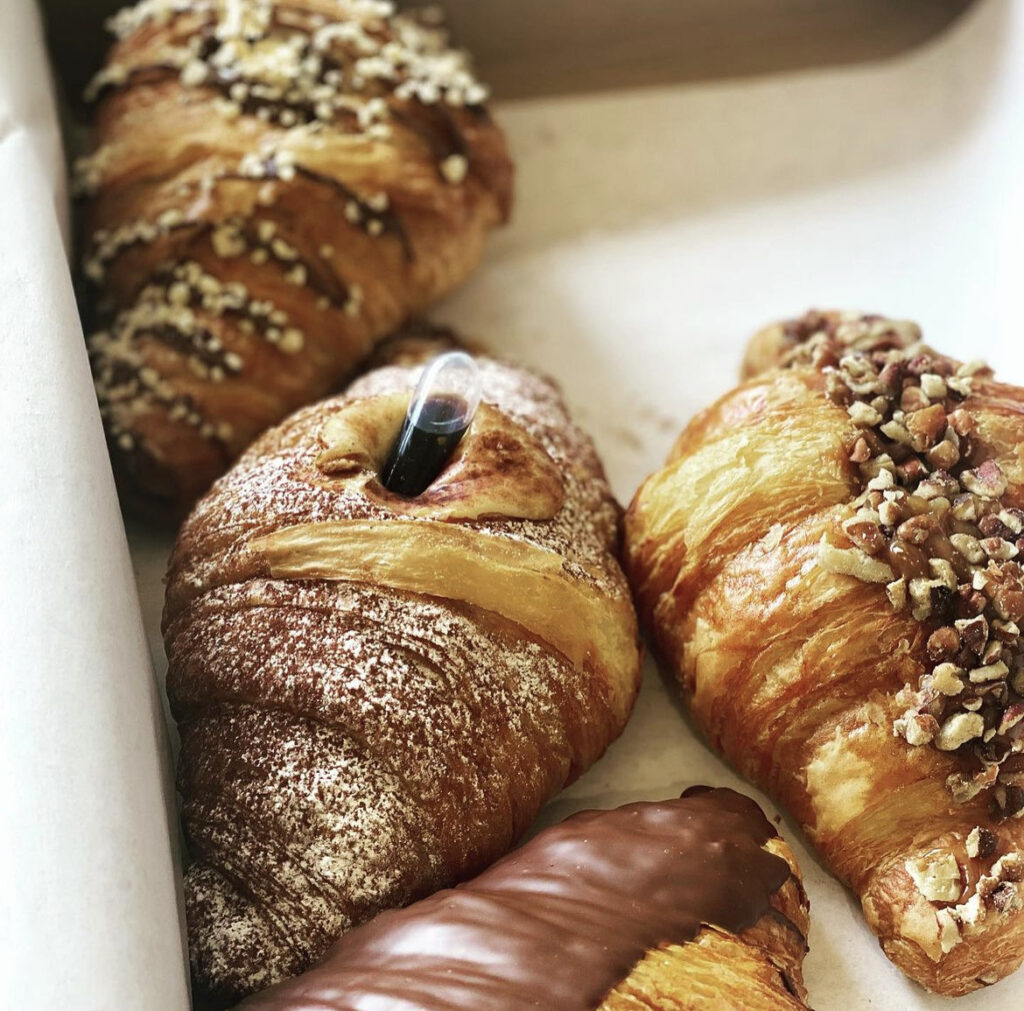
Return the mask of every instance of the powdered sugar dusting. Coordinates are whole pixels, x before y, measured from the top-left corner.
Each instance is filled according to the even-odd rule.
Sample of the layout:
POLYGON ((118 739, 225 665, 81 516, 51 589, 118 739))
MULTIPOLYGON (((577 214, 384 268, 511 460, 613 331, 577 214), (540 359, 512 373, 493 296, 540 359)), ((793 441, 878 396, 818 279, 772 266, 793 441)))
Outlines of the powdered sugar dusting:
MULTIPOLYGON (((326 445, 320 434, 328 418, 355 399, 412 389, 419 375, 418 366, 395 366, 378 369, 353 384, 347 393, 295 413, 288 421, 263 436, 198 506, 185 526, 172 562, 171 576, 184 600, 251 565, 248 541, 288 525, 348 519, 418 521, 391 511, 385 504, 327 478, 316 468, 316 460, 326 445)), ((502 411, 539 441, 563 474, 566 494, 562 510, 550 521, 505 519, 477 521, 466 525, 491 536, 522 541, 562 555, 566 571, 611 596, 625 596, 629 593, 617 564, 609 565, 608 552, 617 552, 619 510, 608 487, 590 439, 570 421, 555 385, 529 372, 491 359, 479 358, 484 400, 502 411)), ((177 607, 179 593, 171 593, 168 606, 177 607)))
MULTIPOLYGON (((291 523, 357 518, 417 523, 316 469, 324 422, 351 399, 409 388, 419 375, 415 365, 377 369, 340 397, 301 412, 262 439, 214 488, 183 529, 171 570, 165 634, 169 662, 168 686, 182 731, 181 786, 186 828, 195 861, 186 878, 193 966, 197 981, 220 997, 234 998, 300 971, 317 959, 339 934, 379 911, 470 875, 505 851, 534 818, 542 803, 596 758, 621 727, 603 683, 501 615, 415 593, 339 581, 280 581, 253 572, 248 540, 291 523)), ((562 554, 567 569, 613 597, 628 592, 615 561, 618 513, 588 439, 570 424, 554 385, 521 370, 483 358, 484 397, 538 438, 565 477, 565 506, 550 522, 493 519, 468 525, 490 537, 517 539, 562 554)))

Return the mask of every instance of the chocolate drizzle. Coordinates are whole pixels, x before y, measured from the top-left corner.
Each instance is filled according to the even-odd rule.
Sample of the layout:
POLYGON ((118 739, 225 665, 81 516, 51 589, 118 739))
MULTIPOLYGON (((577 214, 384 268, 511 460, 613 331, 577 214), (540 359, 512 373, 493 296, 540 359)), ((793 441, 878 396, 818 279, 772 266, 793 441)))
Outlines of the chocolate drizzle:
POLYGON ((550 829, 467 884, 438 893, 403 910, 386 912, 340 939, 317 968, 242 1002, 247 1011, 395 1011, 441 1011, 500 1008, 504 1011, 594 1011, 651 948, 691 941, 706 923, 739 933, 773 911, 771 896, 791 877, 787 862, 760 847, 777 834, 754 802, 730 790, 696 787, 674 802, 633 804, 611 812, 583 812, 550 829))
POLYGON ((333 193, 354 204, 359 208, 361 221, 365 231, 367 222, 377 221, 381 228, 379 235, 390 235, 400 241, 406 260, 410 262, 414 260, 415 256, 411 241, 399 215, 387 207, 382 210, 376 210, 353 190, 345 185, 339 180, 301 165, 295 165, 296 173, 319 185, 329 188, 333 193))

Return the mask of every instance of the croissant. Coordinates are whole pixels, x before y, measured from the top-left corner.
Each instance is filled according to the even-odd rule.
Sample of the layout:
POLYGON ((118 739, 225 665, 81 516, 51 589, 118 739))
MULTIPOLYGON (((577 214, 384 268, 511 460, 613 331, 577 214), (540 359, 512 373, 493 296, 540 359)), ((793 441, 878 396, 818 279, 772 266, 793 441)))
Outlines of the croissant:
POLYGON ((730 790, 697 787, 673 802, 633 804, 613 811, 585 811, 544 832, 464 886, 435 894, 403 910, 386 912, 340 939, 317 968, 243 1002, 239 1011, 367 1011, 399 1007, 413 1011, 484 1011, 671 1011, 734 1008, 750 1011, 807 1008, 801 972, 808 921, 807 902, 793 855, 753 801, 730 790))
POLYGON ((769 365, 694 419, 677 441, 666 466, 640 488, 627 514, 627 567, 641 613, 709 742, 745 775, 769 791, 798 820, 833 871, 859 895, 867 921, 894 964, 929 989, 952 997, 998 981, 1024 961, 1024 675, 1020 631, 1024 615, 1024 510, 1024 390, 997 382, 981 363, 961 364, 920 344, 915 325, 855 314, 818 313, 759 334, 748 351, 746 371, 769 365))
POLYGON ((378 339, 464 280, 478 263, 488 230, 508 218, 513 172, 502 133, 487 113, 486 91, 434 21, 374 0, 144 0, 111 19, 117 39, 107 64, 93 81, 96 149, 76 165, 76 191, 82 203, 84 302, 94 330, 88 338, 99 401, 123 494, 153 511, 179 516, 263 429, 335 389, 378 339))
POLYGON ((345 931, 378 913, 469 877, 507 851, 550 797, 595 761, 624 726, 639 687, 641 650, 628 586, 616 560, 620 516, 591 443, 571 422, 553 384, 520 368, 480 357, 484 401, 441 476, 418 498, 403 499, 386 491, 377 476, 403 419, 428 341, 422 337, 389 348, 398 363, 367 373, 343 395, 300 411, 261 437, 197 506, 182 530, 170 563, 164 620, 169 695, 181 734, 179 778, 185 832, 193 860, 184 881, 195 990, 221 1003, 305 970, 345 931))

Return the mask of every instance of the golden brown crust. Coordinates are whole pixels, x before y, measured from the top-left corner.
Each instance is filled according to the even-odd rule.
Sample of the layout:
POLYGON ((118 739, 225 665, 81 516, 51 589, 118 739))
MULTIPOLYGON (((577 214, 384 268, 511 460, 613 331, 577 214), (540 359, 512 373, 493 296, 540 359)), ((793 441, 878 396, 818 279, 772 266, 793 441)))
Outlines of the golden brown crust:
POLYGON ((649 951, 628 976, 604 1000, 597 1011, 710 1011, 721 1008, 741 1008, 745 1011, 783 1011, 808 1007, 802 972, 809 921, 809 907, 796 860, 787 844, 779 837, 766 841, 764 848, 787 861, 794 875, 772 896, 772 907, 783 917, 763 916, 755 925, 738 935, 706 925, 692 941, 649 951))
POLYGON ((617 562, 618 513, 590 441, 570 423, 556 389, 534 375, 482 358, 484 405, 482 432, 467 435, 459 457, 424 496, 410 502, 386 493, 375 474, 384 425, 401 425, 393 409, 417 377, 408 346, 398 346, 399 364, 367 374, 344 395, 304 410, 264 435, 214 487, 185 524, 171 561, 165 615, 169 694, 183 735, 180 783, 193 862, 186 879, 193 968, 200 990, 234 997, 303 970, 347 927, 476 872, 507 849, 550 796, 595 760, 624 725, 637 690, 640 667, 635 615, 617 562), (519 495, 508 477, 525 476, 519 495))
POLYGON ((503 136, 483 106, 486 94, 438 31, 373 0, 203 0, 183 6, 168 0, 147 0, 115 19, 119 39, 97 81, 96 151, 77 166, 83 205, 84 272, 93 292, 95 330, 89 341, 102 409, 117 467, 128 491, 172 512, 188 506, 258 433, 291 411, 332 391, 379 338, 461 282, 478 263, 487 231, 509 215, 512 171, 503 136))
MULTIPOLYGON (((853 457, 863 428, 826 391, 828 374, 808 362, 757 374, 696 418, 680 437, 666 467, 643 484, 627 514, 627 568, 642 613, 710 742, 747 776, 773 793, 801 823, 835 873, 859 894, 869 923, 892 960, 928 988, 955 996, 995 981, 1016 969, 1024 958, 1024 900, 1020 854, 1024 851, 1024 818, 1013 815, 1017 774, 1012 763, 991 767, 1007 785, 994 799, 991 789, 954 800, 947 779, 974 776, 974 759, 967 747, 945 751, 923 732, 918 740, 905 729, 908 692, 931 683, 936 665, 931 635, 941 623, 894 607, 885 585, 870 582, 872 558, 847 548, 837 561, 829 546, 850 521, 863 482, 853 457), (853 556, 867 567, 857 576, 842 574, 853 556)), ((972 430, 959 444, 972 461, 993 460, 1009 484, 996 509, 1019 509, 1024 493, 1024 393, 977 373, 955 419, 972 430)), ((1011 701, 994 710, 993 734, 1011 723, 1014 689, 1007 687, 1011 701)), ((941 714, 941 701, 932 690, 932 709, 941 714)))

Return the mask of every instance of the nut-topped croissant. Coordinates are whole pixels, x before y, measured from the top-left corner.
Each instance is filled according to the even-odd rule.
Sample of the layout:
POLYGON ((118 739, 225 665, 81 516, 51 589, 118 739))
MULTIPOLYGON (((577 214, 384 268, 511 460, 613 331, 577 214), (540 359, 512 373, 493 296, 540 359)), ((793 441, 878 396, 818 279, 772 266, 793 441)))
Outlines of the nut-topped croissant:
POLYGON ((477 265, 488 229, 507 219, 513 173, 502 134, 486 110, 487 92, 437 25, 374 0, 144 0, 111 20, 118 41, 94 84, 96 149, 77 165, 76 179, 83 206, 84 271, 95 329, 89 343, 100 403, 117 469, 127 494, 169 513, 186 508, 258 433, 296 408, 331 392, 377 340, 462 281, 477 265))
POLYGON ((590 441, 570 421, 555 387, 523 369, 480 358, 483 399, 475 419, 443 472, 423 494, 409 500, 387 492, 378 476, 404 417, 428 340, 394 347, 397 362, 364 375, 346 394, 301 411, 260 438, 197 506, 182 531, 171 561, 164 621, 169 693, 182 737, 179 779, 192 864, 185 877, 191 953, 197 991, 230 1000, 306 969, 345 931, 379 912, 470 876, 509 849, 545 801, 596 760, 623 728, 638 688, 641 662, 629 586, 617 564, 619 514, 590 441))
POLYGON ((867 919, 892 961, 928 988, 946 995, 963 994, 1014 972, 1024 959, 1024 654, 1020 637, 1024 608, 1024 389, 996 382, 985 366, 959 363, 920 344, 917 327, 873 316, 817 313, 758 335, 747 355, 748 380, 697 417, 681 435, 665 467, 641 486, 627 515, 627 567, 644 621, 677 674, 695 717, 713 746, 790 809, 833 869, 859 895, 867 919))
POLYGON ((465 885, 438 893, 403 910, 386 912, 340 939, 317 968, 243 1002, 245 1011, 383 1011, 675 1011, 732 1008, 748 1011, 788 1011, 805 1007, 801 970, 808 922, 807 902, 793 855, 754 802, 728 789, 691 788, 678 800, 581 813, 546 831, 465 885))

